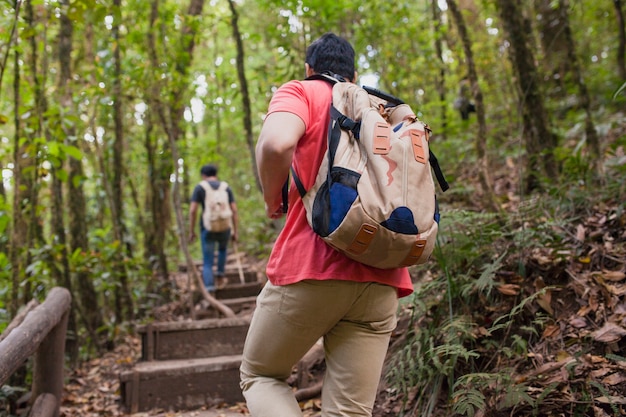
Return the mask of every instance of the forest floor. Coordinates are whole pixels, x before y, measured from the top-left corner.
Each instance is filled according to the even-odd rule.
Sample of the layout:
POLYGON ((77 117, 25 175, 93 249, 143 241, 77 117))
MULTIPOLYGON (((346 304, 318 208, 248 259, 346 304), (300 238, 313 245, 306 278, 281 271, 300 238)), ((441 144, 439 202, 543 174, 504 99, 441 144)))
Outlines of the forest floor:
MULTIPOLYGON (((474 305, 476 311, 488 309, 483 316, 499 317, 519 304, 521 295, 535 294, 547 285, 550 289, 523 307, 529 309, 528 323, 521 323, 519 327, 532 327, 533 314, 541 310, 551 318, 543 328, 543 333, 526 341, 526 357, 519 359, 492 351, 496 368, 513 370, 512 381, 526 384, 528 396, 541 402, 541 416, 571 416, 575 415, 601 417, 626 415, 626 304, 626 213, 623 198, 614 196, 609 203, 600 201, 560 224, 563 237, 559 251, 540 247, 531 251, 521 260, 532 279, 524 279, 514 272, 503 270, 497 272, 500 296, 498 305, 474 305), (572 413, 574 406, 584 401, 588 404, 589 413, 572 413), (593 394, 592 398, 581 398, 580 393, 584 389, 593 394)), ((62 407, 62 417, 110 416, 115 417, 128 416, 121 407, 119 373, 131 368, 141 355, 140 339, 133 335, 125 335, 116 345, 114 350, 82 364, 69 372, 62 407)), ((380 392, 375 406, 374 417, 397 417, 414 399, 393 395, 381 380, 380 392)), ((131 416, 190 417, 227 417, 249 415, 244 404, 236 404, 228 408, 172 413, 138 413, 131 416)), ((392 338, 390 355, 400 346, 409 332, 407 311, 401 313, 399 324, 392 338)), ((154 313, 155 318, 161 320, 179 320, 184 302, 159 307, 154 313)), ((488 414, 479 410, 474 417, 489 417, 538 415, 531 409, 523 408, 488 414)), ((304 417, 318 416, 321 402, 319 396, 301 403, 304 417)), ((443 394, 432 415, 439 417, 450 415, 447 394, 443 394)), ((496 187, 514 189, 516 172, 500 178, 496 187)), ((262 268, 262 261, 251 259, 258 267, 262 268)), ((493 398, 488 401, 497 402, 503 398, 493 398)), ((482 327, 476 331, 487 331, 482 327)))
MULTIPOLYGON (((538 395, 552 383, 561 387, 544 400, 545 415, 570 415, 566 411, 572 400, 572 371, 577 379, 599 381, 607 390, 594 398, 594 416, 626 415, 626 361, 607 361, 605 354, 623 355, 624 347, 623 338, 626 334, 626 278, 624 261, 626 257, 626 214, 617 207, 599 205, 588 216, 568 229, 576 231, 570 238, 572 249, 588 236, 605 236, 604 244, 598 244, 574 261, 566 263, 548 250, 532 252, 526 261, 528 266, 540 270, 548 283, 559 282, 558 289, 549 291, 539 298, 533 308, 546 310, 554 319, 528 348, 534 367, 518 369, 514 379, 528 381, 538 395), (622 267, 613 270, 588 268, 589 264, 601 262, 599 258, 622 267), (576 359, 577 366, 573 371, 570 366, 574 358, 572 352, 586 352, 576 359), (596 344, 596 349, 582 348, 579 344, 596 344)), ((126 335, 113 351, 84 363, 70 372, 62 407, 62 415, 67 417, 106 416, 127 416, 120 406, 119 373, 131 367, 140 357, 140 341, 136 336, 126 335)), ((160 417, 225 417, 249 415, 244 404, 237 404, 228 408, 216 410, 199 410, 177 413, 162 413, 160 417)), ((397 417, 404 400, 388 394, 381 383, 381 391, 376 406, 374 417, 397 417)), ((511 299, 522 292, 524 286, 529 287, 527 293, 535 293, 538 286, 546 283, 521 280, 512 276, 503 278, 510 280, 511 299)), ((309 417, 319 415, 320 398, 316 397, 303 403, 303 415, 309 417)), ((162 320, 168 316, 174 321, 182 306, 173 304, 159 308, 158 314, 162 320)), ((400 324, 394 335, 391 352, 394 348, 394 342, 402 339, 406 332, 406 320, 400 320, 400 324)), ((505 296, 501 306, 490 306, 493 311, 511 309, 511 304, 505 296)), ((510 358, 497 358, 502 367, 511 367, 510 358)), ((138 413, 136 417, 160 414, 138 413)))

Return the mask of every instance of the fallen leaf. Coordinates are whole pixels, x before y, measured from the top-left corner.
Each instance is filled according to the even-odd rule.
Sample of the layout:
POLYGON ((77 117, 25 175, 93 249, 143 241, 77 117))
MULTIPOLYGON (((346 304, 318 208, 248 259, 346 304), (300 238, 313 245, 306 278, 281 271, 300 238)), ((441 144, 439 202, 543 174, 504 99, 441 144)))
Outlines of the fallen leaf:
POLYGON ((577 328, 583 328, 587 326, 587 322, 584 318, 576 316, 571 319, 570 319, 569 323, 572 327, 577 328))
POLYGON ((594 413, 594 417, 610 417, 610 415, 604 411, 601 407, 593 406, 594 413))
POLYGON ((497 287, 497 288, 499 292, 505 295, 518 295, 520 291, 520 286, 515 284, 503 284, 497 287))
POLYGON ((603 284, 603 285, 608 291, 610 293, 617 296, 621 296, 625 294, 626 294, 626 286, 619 286, 607 284, 603 284))
POLYGON ((545 338, 550 338, 555 336, 559 334, 560 332, 560 327, 557 325, 548 325, 544 330, 542 336, 545 338))
POLYGON ((586 233, 586 230, 584 226, 579 224, 576 229, 576 239, 581 242, 584 242, 586 233))
POLYGON ((606 280, 615 282, 623 280, 626 278, 626 273, 622 271, 606 271, 606 270, 602 272, 602 275, 606 280))
POLYGON ((554 314, 553 310, 551 306, 551 301, 552 297, 551 295, 551 291, 546 291, 545 293, 538 296, 537 300, 537 304, 550 315, 553 316, 554 314))
POLYGON ((601 396, 595 398, 595 401, 605 404, 626 404, 626 397, 612 396, 601 396))
POLYGON ((622 337, 626 335, 626 329, 613 323, 608 322, 601 328, 595 331, 591 334, 594 339, 599 342, 607 343, 611 343, 619 341, 622 337))
POLYGON ((606 358, 602 356, 596 355, 586 355, 585 357, 587 360, 593 364, 597 365, 598 364, 607 364, 608 362, 606 358))
POLYGON ((602 381, 603 384, 612 386, 620 384, 626 381, 626 375, 625 375, 618 373, 614 373, 610 375, 609 375, 605 378, 602 381))
POLYGON ((591 376, 596 379, 603 377, 606 375, 612 373, 610 372, 614 372, 611 369, 607 368, 601 368, 591 371, 590 374, 591 376))

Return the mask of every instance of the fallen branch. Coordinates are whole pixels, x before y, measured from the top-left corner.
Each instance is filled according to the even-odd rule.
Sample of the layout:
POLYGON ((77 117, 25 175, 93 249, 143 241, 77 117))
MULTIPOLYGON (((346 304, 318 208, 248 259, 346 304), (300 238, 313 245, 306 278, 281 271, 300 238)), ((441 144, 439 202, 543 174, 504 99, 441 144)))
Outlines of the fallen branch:
POLYGON ((210 303, 210 305, 219 311, 225 316, 230 318, 233 317, 237 317, 233 310, 218 300, 214 297, 207 291, 201 278, 197 272, 194 270, 191 272, 201 293, 206 300, 210 303))

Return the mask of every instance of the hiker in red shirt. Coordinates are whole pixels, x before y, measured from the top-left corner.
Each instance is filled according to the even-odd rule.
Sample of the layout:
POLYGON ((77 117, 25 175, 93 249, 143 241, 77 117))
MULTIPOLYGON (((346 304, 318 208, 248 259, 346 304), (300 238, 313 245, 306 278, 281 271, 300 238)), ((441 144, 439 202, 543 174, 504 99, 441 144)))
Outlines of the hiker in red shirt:
MULTIPOLYGON (((325 353, 326 369, 322 394, 322 416, 371 416, 372 409, 391 333, 395 327, 398 298, 411 294, 413 288, 407 268, 377 269, 352 260, 329 246, 317 236, 307 221, 304 207, 295 185, 291 184, 288 195, 288 211, 283 229, 275 242, 267 267, 268 282, 259 296, 246 341, 241 368, 241 386, 249 409, 253 417, 301 416, 301 410, 287 381, 295 363, 322 337, 325 353)), ((332 85, 320 79, 288 82, 279 88, 273 96, 257 143, 256 154, 267 214, 272 219, 282 215, 282 189, 292 164, 307 190, 312 186, 326 149, 332 85)), ((356 82, 355 53, 349 42, 331 33, 326 33, 307 48, 305 66, 306 76, 323 73, 336 74, 351 82, 356 82)))

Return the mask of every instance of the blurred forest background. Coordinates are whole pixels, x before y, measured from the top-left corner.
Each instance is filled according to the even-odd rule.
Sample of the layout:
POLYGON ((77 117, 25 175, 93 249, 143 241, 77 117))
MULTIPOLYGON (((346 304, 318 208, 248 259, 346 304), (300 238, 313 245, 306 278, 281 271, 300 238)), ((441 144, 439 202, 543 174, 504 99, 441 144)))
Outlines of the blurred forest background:
MULTIPOLYGON (((200 260, 199 244, 187 247, 187 204, 203 163, 215 162, 235 192, 240 214, 240 249, 259 259, 265 259, 281 225, 265 218, 254 158, 254 145, 272 92, 289 79, 302 79, 305 46, 328 30, 349 38, 357 50, 360 84, 374 85, 407 101, 433 129, 432 146, 452 187, 439 197, 442 214, 440 247, 428 266, 412 268, 417 293, 402 301, 412 324, 397 349, 397 361, 388 374, 392 392, 406 408, 431 410, 442 387, 447 387, 456 414, 471 415, 484 407, 509 406, 534 410, 549 394, 530 394, 524 380, 511 383, 512 371, 538 362, 530 346, 561 330, 559 353, 573 346, 564 341, 565 326, 560 325, 549 296, 573 281, 608 282, 623 286, 625 269, 626 131, 626 39, 623 0, 416 0, 412 1, 348 0, 148 0, 5 0, 0 5, 0 331, 32 297, 42 299, 52 286, 64 286, 74 294, 68 345, 73 364, 110 350, 133 323, 150 319, 150 310, 175 298, 170 276, 184 260, 185 249, 200 260), (506 364, 492 358, 495 352, 504 353, 506 364)), ((593 316, 578 310, 593 285, 586 283, 568 293, 577 308, 571 309, 596 331, 611 321, 616 340, 591 339, 587 348, 577 344, 579 354, 590 351, 598 341, 604 359, 621 368, 625 379, 618 384, 585 383, 578 391, 606 395, 626 379, 621 337, 626 334, 624 292, 598 292, 593 316), (608 310, 622 316, 609 321, 608 310)), ((614 414, 618 407, 612 401, 605 411, 614 414)))

